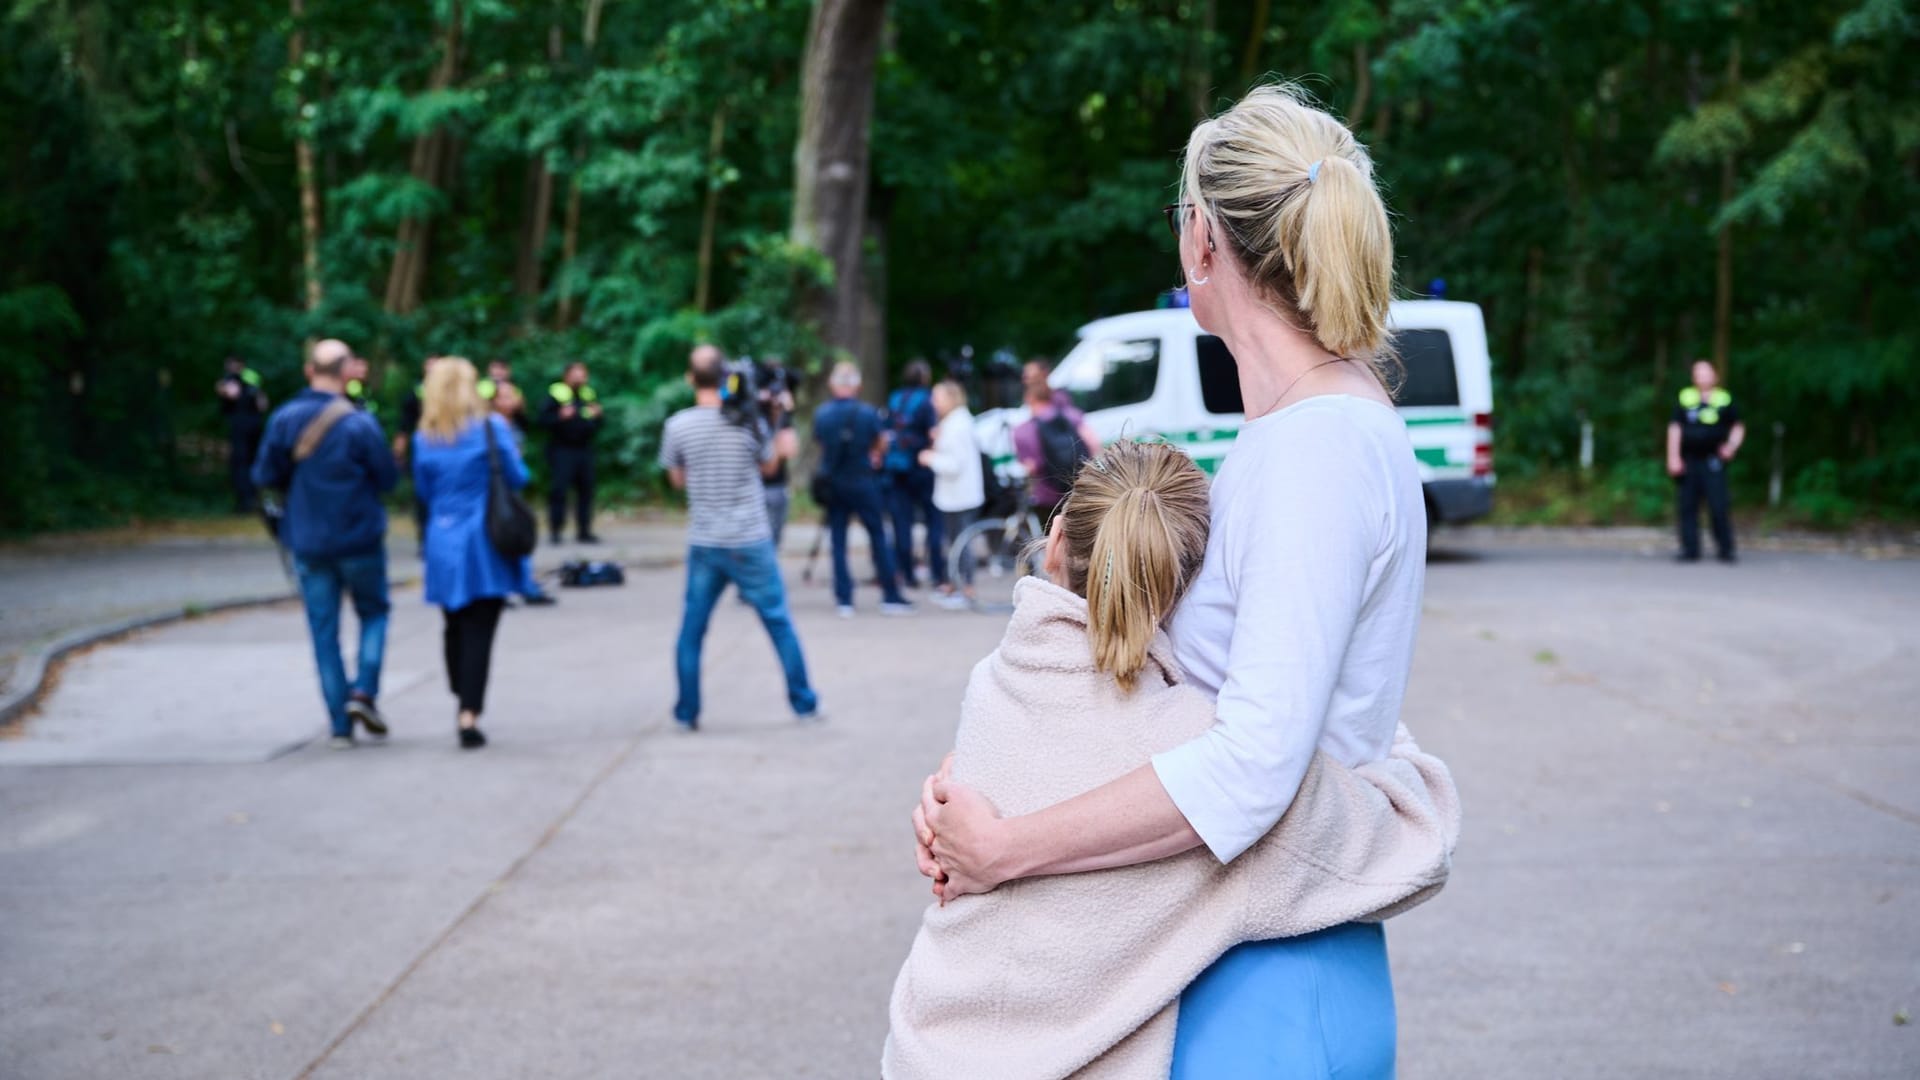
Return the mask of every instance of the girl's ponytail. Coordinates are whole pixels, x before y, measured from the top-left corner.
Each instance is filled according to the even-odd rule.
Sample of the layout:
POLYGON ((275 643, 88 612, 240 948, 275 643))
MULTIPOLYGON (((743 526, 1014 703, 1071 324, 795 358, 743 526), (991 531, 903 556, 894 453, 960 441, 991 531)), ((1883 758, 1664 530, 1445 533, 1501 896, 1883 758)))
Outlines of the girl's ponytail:
POLYGON ((1171 446, 1121 440, 1079 471, 1069 500, 1062 512, 1067 551, 1068 587, 1086 597, 1089 609, 1089 636, 1095 667, 1114 676, 1124 690, 1132 691, 1146 665, 1153 636, 1181 601, 1204 557, 1208 533, 1209 495, 1206 478, 1188 456, 1171 446))

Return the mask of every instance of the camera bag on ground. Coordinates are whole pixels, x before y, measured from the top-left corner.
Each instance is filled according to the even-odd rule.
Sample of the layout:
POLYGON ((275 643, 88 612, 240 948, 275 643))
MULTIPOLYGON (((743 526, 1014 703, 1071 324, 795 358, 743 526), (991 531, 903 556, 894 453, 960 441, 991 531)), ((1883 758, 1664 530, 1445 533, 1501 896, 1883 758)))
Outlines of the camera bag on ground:
POLYGON ((485 430, 490 478, 485 524, 488 538, 500 555, 509 560, 516 560, 530 555, 538 543, 538 526, 531 509, 506 480, 490 416, 482 420, 485 430))
POLYGON ((602 561, 571 560, 560 566, 559 577, 562 587, 624 586, 624 570, 617 563, 602 561))

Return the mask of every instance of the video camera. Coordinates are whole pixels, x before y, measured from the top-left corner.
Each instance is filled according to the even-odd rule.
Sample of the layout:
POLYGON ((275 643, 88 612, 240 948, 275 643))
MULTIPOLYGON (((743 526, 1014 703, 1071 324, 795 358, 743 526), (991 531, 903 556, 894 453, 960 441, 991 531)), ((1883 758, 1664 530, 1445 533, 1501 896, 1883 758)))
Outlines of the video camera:
POLYGON ((777 357, 759 361, 751 357, 742 357, 725 363, 721 389, 721 411, 732 423, 744 425, 762 421, 773 429, 784 409, 792 388, 791 375, 777 357))

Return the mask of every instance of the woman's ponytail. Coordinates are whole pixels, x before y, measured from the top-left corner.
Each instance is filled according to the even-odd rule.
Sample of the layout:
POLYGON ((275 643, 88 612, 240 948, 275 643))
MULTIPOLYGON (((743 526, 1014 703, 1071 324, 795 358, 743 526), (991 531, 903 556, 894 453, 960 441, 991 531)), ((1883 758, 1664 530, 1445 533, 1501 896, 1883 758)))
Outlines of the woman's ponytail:
POLYGON ((1154 634, 1179 604, 1204 558, 1208 532, 1209 494, 1206 478, 1188 456, 1168 445, 1120 441, 1079 471, 1069 500, 1062 512, 1067 551, 1068 586, 1088 599, 1089 637, 1095 667, 1114 676, 1124 690, 1131 691, 1146 663, 1154 634))
POLYGON ((1299 309, 1323 347, 1337 356, 1360 357, 1372 354, 1385 337, 1387 313, 1392 296, 1392 241, 1388 215, 1369 175, 1347 157, 1335 154, 1316 162, 1314 179, 1299 196, 1298 226, 1287 262, 1294 268, 1299 309))

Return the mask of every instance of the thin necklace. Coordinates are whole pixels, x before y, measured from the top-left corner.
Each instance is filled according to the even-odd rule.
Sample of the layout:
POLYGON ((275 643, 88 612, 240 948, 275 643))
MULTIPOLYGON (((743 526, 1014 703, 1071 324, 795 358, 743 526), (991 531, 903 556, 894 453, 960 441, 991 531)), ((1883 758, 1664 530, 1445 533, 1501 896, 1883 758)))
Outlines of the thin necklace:
POLYGON ((1252 419, 1259 419, 1278 411, 1282 403, 1293 388, 1308 375, 1320 368, 1344 361, 1348 358, 1337 356, 1311 366, 1300 374, 1286 386, 1276 400, 1273 406, 1252 419))

